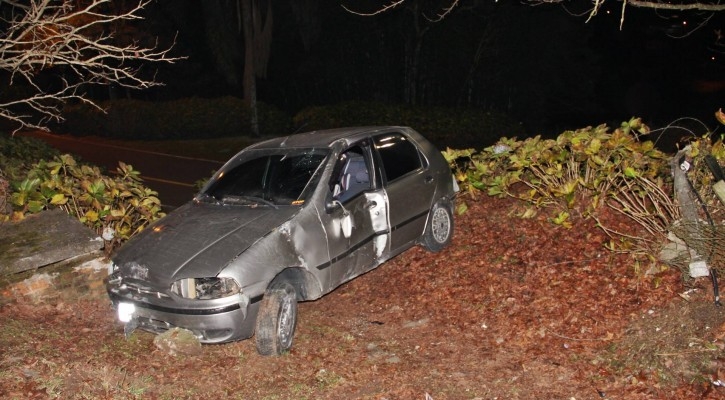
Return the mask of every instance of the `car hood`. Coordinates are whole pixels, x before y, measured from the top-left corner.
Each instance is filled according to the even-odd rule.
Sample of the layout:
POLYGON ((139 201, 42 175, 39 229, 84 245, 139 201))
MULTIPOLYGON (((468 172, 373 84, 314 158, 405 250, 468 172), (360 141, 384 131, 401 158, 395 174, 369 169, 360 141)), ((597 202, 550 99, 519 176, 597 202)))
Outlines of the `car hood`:
POLYGON ((276 209, 269 207, 224 206, 192 202, 181 207, 146 229, 123 246, 113 258, 113 262, 121 271, 121 275, 165 286, 180 278, 195 278, 216 276, 229 262, 258 240, 299 212, 300 208, 287 206, 276 209))

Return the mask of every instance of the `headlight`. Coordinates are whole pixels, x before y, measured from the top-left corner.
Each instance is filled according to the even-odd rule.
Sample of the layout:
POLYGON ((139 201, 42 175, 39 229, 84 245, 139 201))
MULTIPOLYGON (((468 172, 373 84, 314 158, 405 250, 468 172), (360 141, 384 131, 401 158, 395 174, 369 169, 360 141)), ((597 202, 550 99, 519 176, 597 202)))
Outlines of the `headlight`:
POLYGON ((187 278, 179 280, 173 283, 170 290, 175 294, 184 298, 204 300, 222 298, 240 293, 241 289, 240 285, 234 279, 226 277, 215 277, 211 278, 187 278))

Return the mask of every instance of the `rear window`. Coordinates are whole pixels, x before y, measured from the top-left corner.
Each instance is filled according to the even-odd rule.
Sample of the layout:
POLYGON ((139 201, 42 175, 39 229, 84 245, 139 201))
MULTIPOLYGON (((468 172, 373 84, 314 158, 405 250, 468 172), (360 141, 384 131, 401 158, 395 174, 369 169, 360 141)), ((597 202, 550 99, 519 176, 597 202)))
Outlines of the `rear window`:
POLYGON ((396 133, 377 136, 374 140, 376 149, 380 156, 384 168, 387 181, 391 182, 413 171, 420 169, 422 165, 421 157, 417 147, 404 136, 396 133))

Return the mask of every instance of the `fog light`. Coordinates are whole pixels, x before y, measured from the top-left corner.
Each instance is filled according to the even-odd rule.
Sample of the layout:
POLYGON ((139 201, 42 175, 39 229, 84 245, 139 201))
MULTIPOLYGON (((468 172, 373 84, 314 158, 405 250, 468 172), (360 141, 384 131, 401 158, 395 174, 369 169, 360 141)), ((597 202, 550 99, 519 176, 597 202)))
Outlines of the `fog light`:
POLYGON ((135 309, 135 305, 131 303, 124 303, 122 302, 118 304, 117 312, 118 310, 118 317, 121 322, 126 323, 132 320, 135 309))

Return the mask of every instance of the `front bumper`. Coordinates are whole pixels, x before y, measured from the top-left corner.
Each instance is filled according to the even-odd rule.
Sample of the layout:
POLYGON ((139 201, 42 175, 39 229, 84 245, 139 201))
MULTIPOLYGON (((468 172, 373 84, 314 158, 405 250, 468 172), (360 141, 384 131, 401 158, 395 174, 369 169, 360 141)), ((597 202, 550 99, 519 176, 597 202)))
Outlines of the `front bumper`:
POLYGON ((113 287, 108 287, 108 294, 114 309, 118 310, 118 305, 122 303, 133 304, 135 310, 126 326, 131 326, 154 333, 161 333, 175 327, 187 329, 194 333, 202 343, 220 343, 248 338, 253 335, 256 316, 259 305, 259 299, 250 300, 247 296, 240 294, 221 299, 207 300, 173 299, 167 298, 147 297, 131 292, 122 292, 113 287))

